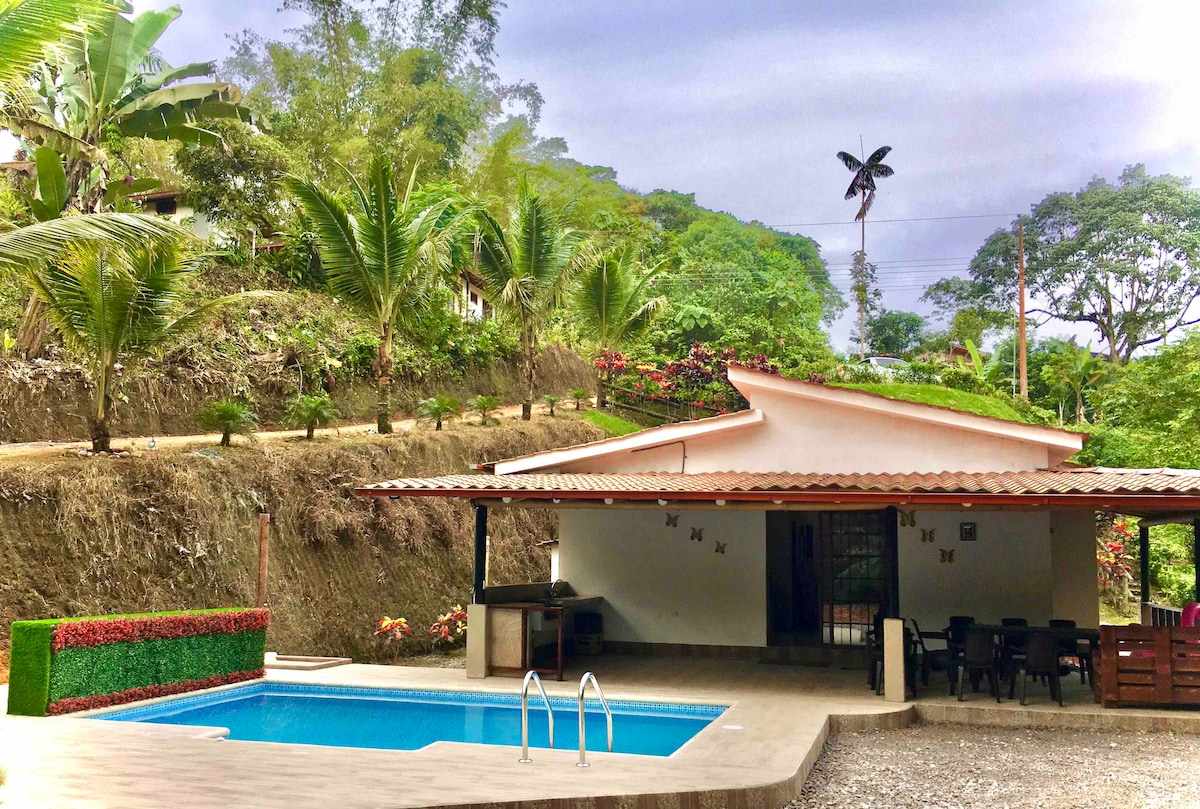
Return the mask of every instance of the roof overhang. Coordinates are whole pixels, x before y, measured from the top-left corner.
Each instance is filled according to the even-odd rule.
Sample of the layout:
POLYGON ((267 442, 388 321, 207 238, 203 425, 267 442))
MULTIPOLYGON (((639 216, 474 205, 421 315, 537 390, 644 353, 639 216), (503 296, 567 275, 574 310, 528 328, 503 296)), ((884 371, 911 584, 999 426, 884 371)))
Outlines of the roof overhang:
POLYGON ((423 479, 398 479, 355 489, 358 495, 384 497, 455 497, 509 505, 593 507, 621 504, 633 506, 687 504, 697 507, 753 506, 765 510, 798 507, 878 508, 890 505, 944 509, 1091 510, 1155 517, 1165 521, 1191 521, 1200 508, 1200 472, 1169 470, 1111 470, 1073 469, 1015 473, 944 473, 940 475, 806 475, 711 473, 692 474, 462 475, 423 479))

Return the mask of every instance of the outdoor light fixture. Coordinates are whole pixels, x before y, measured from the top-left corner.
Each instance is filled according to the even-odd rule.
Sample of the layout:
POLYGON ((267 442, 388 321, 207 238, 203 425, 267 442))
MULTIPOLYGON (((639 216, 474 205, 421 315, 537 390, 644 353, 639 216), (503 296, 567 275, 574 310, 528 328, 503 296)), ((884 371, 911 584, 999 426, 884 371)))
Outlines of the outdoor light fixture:
POLYGON ((719 500, 715 500, 716 505, 719 506, 724 506, 726 505, 726 501, 722 499, 717 499, 719 500))
POLYGON ((512 502, 512 498, 510 497, 503 497, 502 500, 503 503, 508 504, 512 502))
POLYGON ((661 506, 666 506, 668 502, 667 500, 663 499, 658 499, 657 503, 661 506))
POLYGON ((603 502, 607 505, 612 505, 614 501, 612 498, 605 498, 603 502))

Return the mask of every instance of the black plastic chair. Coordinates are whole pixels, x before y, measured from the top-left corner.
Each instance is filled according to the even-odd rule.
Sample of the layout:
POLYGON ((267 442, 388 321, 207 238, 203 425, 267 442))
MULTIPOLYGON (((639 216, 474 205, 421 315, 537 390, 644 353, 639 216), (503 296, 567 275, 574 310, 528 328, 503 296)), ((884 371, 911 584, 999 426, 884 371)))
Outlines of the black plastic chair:
MULTIPOLYGON (((1009 631, 1001 634, 1001 675, 1007 678, 1014 667, 1015 659, 1022 657, 1025 653, 1026 633, 1009 631)), ((1001 618, 1001 627, 1013 629, 1028 627, 1028 620, 1024 618, 1001 618)))
MULTIPOLYGON (((1076 661, 1080 676, 1081 684, 1087 684, 1091 678, 1090 663, 1090 650, 1086 653, 1080 651, 1080 645, 1078 639, 1072 638, 1058 638, 1059 654, 1060 658, 1071 658, 1076 661)), ((1049 621, 1050 628, 1075 630, 1077 627, 1076 621, 1068 619, 1053 619, 1049 621)))
POLYGON ((986 676, 989 684, 989 693, 996 698, 997 702, 1001 702, 997 661, 997 650, 993 640, 993 635, 990 631, 971 627, 966 630, 962 659, 959 667, 958 694, 959 701, 965 701, 965 685, 968 674, 986 676))
POLYGON ((930 673, 934 670, 949 671, 950 653, 949 648, 930 648, 926 645, 925 640, 940 641, 944 643, 948 640, 948 634, 944 632, 922 632, 916 619, 909 619, 912 625, 915 654, 920 659, 916 662, 920 667, 920 673, 921 685, 929 686, 930 673))
POLYGON ((882 693, 884 649, 883 642, 883 621, 887 617, 882 610, 875 615, 873 629, 867 633, 868 665, 868 687, 873 690, 877 695, 882 693))
POLYGON ((1016 666, 1011 677, 1009 697, 1013 698, 1015 688, 1017 671, 1021 671, 1021 705, 1025 706, 1028 680, 1031 676, 1048 678, 1052 700, 1056 699, 1061 708, 1063 704, 1062 691, 1059 668, 1059 642, 1048 633, 1042 632, 1031 632, 1027 637, 1025 657, 1014 662, 1016 666))
POLYGON ((965 641, 967 628, 976 623, 976 619, 972 616, 960 616, 950 616, 948 625, 944 631, 947 637, 947 646, 949 658, 948 671, 950 682, 950 695, 954 696, 958 675, 958 664, 961 660, 965 641))

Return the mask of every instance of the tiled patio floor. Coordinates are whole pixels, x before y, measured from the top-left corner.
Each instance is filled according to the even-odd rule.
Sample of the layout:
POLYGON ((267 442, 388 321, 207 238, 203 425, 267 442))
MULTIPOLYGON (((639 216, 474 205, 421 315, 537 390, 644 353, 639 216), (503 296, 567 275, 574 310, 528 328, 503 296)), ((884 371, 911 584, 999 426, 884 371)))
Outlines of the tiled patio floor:
MULTIPOLYGON (((223 807, 355 809, 370 807, 468 806, 570 809, 756 807, 775 809, 796 793, 831 727, 861 728, 907 724, 918 710, 910 704, 887 703, 866 688, 862 672, 714 660, 605 657, 593 664, 609 698, 730 704, 730 711, 670 759, 594 753, 590 769, 576 768, 577 752, 535 750, 533 764, 520 765, 516 748, 442 743, 409 752, 191 739, 197 729, 64 718, 0 717, 0 766, 7 768, 9 784, 0 791, 3 807, 110 807, 114 809, 223 807)), ((520 681, 504 678, 466 680, 463 670, 350 665, 313 672, 272 672, 271 680, 330 684, 518 692, 520 681)), ((979 694, 963 705, 933 694, 920 704, 932 711, 972 720, 983 707, 1018 714, 1015 702, 997 706, 979 694)), ((1101 716, 1101 708, 1080 701, 1062 712, 1043 703, 1026 709, 1025 714, 1101 716)), ((1200 715, 1178 712, 1108 712, 1190 724, 1200 733, 1200 715)), ((551 695, 574 697, 579 671, 572 682, 546 682, 551 695)))

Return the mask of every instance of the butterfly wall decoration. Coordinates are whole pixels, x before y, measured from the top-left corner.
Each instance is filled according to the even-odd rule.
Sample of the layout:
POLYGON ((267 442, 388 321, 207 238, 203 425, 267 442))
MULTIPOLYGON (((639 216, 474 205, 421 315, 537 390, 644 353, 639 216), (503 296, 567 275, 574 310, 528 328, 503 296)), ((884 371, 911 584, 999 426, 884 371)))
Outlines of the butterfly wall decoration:
POLYGON ((723 543, 719 542, 715 542, 715 552, 719 554, 725 554, 728 542, 723 543))
POLYGON ((679 513, 674 514, 666 513, 666 527, 678 527, 679 513))
POLYGON ((905 511, 902 510, 898 511, 900 527, 915 527, 916 523, 915 510, 905 511))
POLYGON ((953 564, 954 562, 955 549, 939 549, 940 553, 940 561, 944 564, 953 564))
POLYGON ((699 542, 703 542, 703 528, 696 528, 692 527, 691 532, 690 539, 699 542))
POLYGON ((920 541, 923 543, 933 543, 935 540, 935 533, 936 529, 930 528, 932 529, 920 529, 921 536, 920 541))

